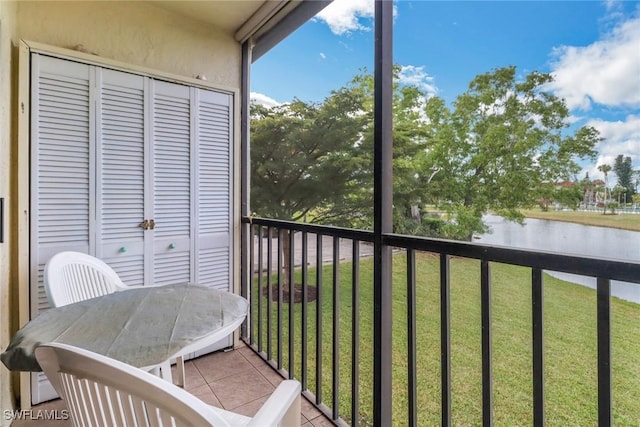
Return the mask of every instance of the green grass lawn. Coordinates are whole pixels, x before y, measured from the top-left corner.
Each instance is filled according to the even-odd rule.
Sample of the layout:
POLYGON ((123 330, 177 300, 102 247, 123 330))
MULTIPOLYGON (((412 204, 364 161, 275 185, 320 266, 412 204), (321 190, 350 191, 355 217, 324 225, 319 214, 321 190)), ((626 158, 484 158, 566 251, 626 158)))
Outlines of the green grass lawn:
MULTIPOLYGON (((596 293, 590 289, 545 276, 545 387, 546 421, 548 426, 576 426, 597 425, 597 382, 596 293)), ((532 424, 532 379, 531 273, 527 268, 492 264, 492 303, 494 424, 507 426, 532 424)), ((340 263, 338 292, 339 358, 335 372, 332 364, 333 306, 332 266, 323 268, 322 299, 319 303, 322 308, 322 401, 331 408, 332 380, 334 373, 338 375, 338 414, 350 423, 352 418, 351 409, 352 368, 357 366, 359 374, 359 425, 372 425, 372 333, 373 315, 371 259, 363 259, 360 266, 360 297, 358 301, 359 352, 358 363, 352 364, 352 309, 351 262, 340 263)), ((451 262, 451 327, 452 381, 451 385, 453 425, 480 425, 482 413, 481 375, 480 262, 455 258, 451 262)), ((440 425, 440 321, 439 268, 438 259, 428 254, 417 254, 417 336, 418 426, 440 425)), ((640 306, 612 298, 612 315, 613 418, 616 426, 640 426, 640 306)), ((392 397, 394 426, 407 425, 407 326, 405 257, 401 254, 394 257, 393 324, 393 390, 392 397)), ((308 304, 307 370, 308 388, 316 392, 316 313, 318 302, 308 304)), ((300 303, 294 306, 295 351, 293 372, 298 379, 302 378, 301 367, 302 340, 301 336, 302 312, 300 303)), ((289 304, 283 304, 282 333, 284 338, 282 366, 288 370, 289 304)), ((263 346, 266 351, 266 297, 262 297, 263 346)), ((273 303, 273 357, 276 358, 276 303, 273 303)), ((257 318, 257 292, 253 292, 252 315, 257 318)), ((309 269, 310 284, 315 284, 315 270, 309 269)), ((257 338, 257 323, 254 319, 253 332, 257 338)))
POLYGON ((636 214, 617 214, 613 215, 609 214, 605 215, 601 212, 560 211, 550 211, 544 212, 539 209, 523 210, 525 217, 577 223, 587 225, 615 228, 634 231, 640 231, 640 215, 636 214))

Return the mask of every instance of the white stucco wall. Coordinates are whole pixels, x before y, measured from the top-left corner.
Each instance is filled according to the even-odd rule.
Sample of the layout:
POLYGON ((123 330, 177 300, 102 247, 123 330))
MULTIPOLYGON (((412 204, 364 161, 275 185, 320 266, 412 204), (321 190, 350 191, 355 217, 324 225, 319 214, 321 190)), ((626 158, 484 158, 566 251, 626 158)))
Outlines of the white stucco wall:
POLYGON ((24 1, 18 3, 18 38, 65 48, 73 48, 80 44, 88 51, 103 57, 188 77, 204 74, 209 82, 234 88, 240 87, 241 49, 231 34, 227 34, 204 23, 177 15, 146 2, 94 1, 50 2, 24 1))
MULTIPOLYGON (((192 78, 203 74, 209 83, 231 89, 239 88, 241 80, 241 48, 232 35, 204 23, 177 15, 145 2, 102 1, 98 2, 22 1, 17 2, 0 0, 0 197, 5 197, 5 213, 12 202, 9 198, 10 178, 24 177, 25 170, 18 170, 16 158, 10 158, 11 141, 18 139, 11 121, 17 116, 11 90, 19 79, 13 72, 11 61, 17 61, 15 48, 12 56, 12 43, 15 47, 21 39, 63 48, 73 48, 82 44, 84 52, 91 52, 105 58, 139 67, 192 78)), ((15 235, 14 242, 8 242, 5 232, 5 243, 0 243, 0 351, 5 349, 18 322, 17 283, 25 280, 10 280, 10 277, 26 277, 23 256, 18 257, 15 235)), ((8 425, 3 412, 14 407, 14 386, 18 385, 17 377, 0 365, 0 426, 8 425)), ((5 214, 5 231, 12 226, 5 214)), ((23 283, 19 292, 26 293, 23 283)))
MULTIPOLYGON (((4 243, 0 243, 0 351, 4 350, 8 345, 11 333, 11 327, 9 263, 10 242, 7 235, 9 225, 8 210, 10 186, 11 124, 11 52, 12 48, 11 41, 15 34, 15 23, 16 7, 14 3, 0 1, 0 196, 5 198, 4 230, 5 230, 4 243)), ((13 409, 12 384, 10 380, 11 373, 2 365, 0 369, 0 426, 8 426, 10 421, 6 419, 4 411, 13 409)))

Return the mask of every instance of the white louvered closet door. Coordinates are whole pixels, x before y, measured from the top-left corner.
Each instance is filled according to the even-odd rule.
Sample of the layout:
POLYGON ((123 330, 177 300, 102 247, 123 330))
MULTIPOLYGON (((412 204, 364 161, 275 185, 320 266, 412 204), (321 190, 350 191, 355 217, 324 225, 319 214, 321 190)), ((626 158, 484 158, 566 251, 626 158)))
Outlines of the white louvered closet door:
POLYGON ((197 168, 197 210, 196 269, 198 282, 223 290, 227 290, 231 279, 230 262, 232 250, 231 239, 231 179, 233 175, 231 159, 232 115, 232 97, 226 94, 194 89, 197 108, 196 124, 197 168))
MULTIPOLYGON (((31 214, 30 235, 31 319, 48 306, 43 287, 43 272, 46 262, 57 252, 71 250, 87 253, 102 259, 112 267, 127 285, 161 285, 188 281, 231 291, 232 253, 231 225, 232 203, 232 95, 157 79, 147 76, 52 57, 32 52, 31 95, 31 214)), ((32 379, 32 404, 57 397, 43 374, 33 374, 32 379)), ((227 346, 232 342, 226 339, 206 350, 213 351, 227 346)))
MULTIPOLYGON (((36 54, 32 56, 31 175, 31 224, 30 228, 31 252, 31 296, 30 305, 32 318, 48 307, 43 285, 43 267, 53 255, 64 250, 91 252, 94 244, 92 237, 93 225, 91 218, 94 211, 93 193, 90 189, 93 184, 93 159, 90 106, 92 78, 91 68, 86 65, 36 54)), ((34 403, 56 397, 56 393, 42 373, 32 374, 32 390, 34 403)))
MULTIPOLYGON (((231 291, 231 263, 233 247, 231 235, 232 201, 232 138, 233 120, 231 95, 227 94, 192 88, 193 104, 195 108, 195 158, 193 166, 196 188, 195 204, 196 236, 194 240, 195 266, 195 281, 202 285, 222 290, 231 291)), ((228 337, 209 347, 196 352, 191 356, 196 357, 232 345, 232 338, 228 337)))
POLYGON ((193 281, 192 240, 195 233, 191 218, 195 201, 192 196, 193 189, 192 170, 192 151, 193 131, 190 89, 188 86, 158 81, 151 81, 151 97, 153 105, 151 125, 153 160, 153 199, 153 215, 154 225, 150 249, 153 253, 153 283, 158 285, 193 281))
POLYGON ((145 194, 145 175, 148 175, 148 163, 145 158, 145 77, 106 69, 97 68, 96 75, 98 92, 96 133, 97 169, 97 214, 98 245, 97 256, 102 259, 115 270, 126 285, 143 285, 151 279, 145 276, 145 232, 141 226, 144 219, 149 217, 145 194))

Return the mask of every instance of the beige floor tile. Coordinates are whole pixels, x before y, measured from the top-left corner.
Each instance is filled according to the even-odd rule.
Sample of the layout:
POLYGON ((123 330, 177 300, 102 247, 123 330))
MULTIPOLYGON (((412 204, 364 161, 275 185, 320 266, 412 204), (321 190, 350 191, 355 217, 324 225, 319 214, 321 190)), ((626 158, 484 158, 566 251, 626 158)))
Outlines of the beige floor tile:
POLYGON ((206 383, 202 385, 188 390, 188 392, 192 394, 199 399, 208 404, 214 406, 218 407, 222 407, 222 405, 217 397, 209 385, 206 383))
MULTIPOLYGON (((265 362, 249 347, 241 343, 232 354, 236 357, 244 357, 251 365, 253 369, 247 369, 246 374, 252 373, 257 376, 258 381, 261 377, 267 379, 275 388, 283 380, 282 376, 275 371, 272 367, 265 362)), ((301 403, 302 414, 301 417, 301 424, 305 424, 310 423, 310 420, 315 419, 318 424, 323 418, 328 422, 322 413, 311 403, 303 397, 301 403)), ((261 398, 248 402, 233 409, 234 412, 238 412, 244 415, 252 416, 267 399, 268 395, 261 398)), ((214 363, 213 355, 208 363, 214 363)), ((333 425, 330 422, 324 425, 333 425)))
POLYGON ((196 367, 207 383, 229 376, 233 376, 246 371, 253 367, 245 358, 240 355, 236 355, 234 351, 229 352, 219 352, 201 357, 193 361, 196 367))
POLYGON ((304 415, 310 420, 314 419, 321 416, 324 417, 324 416, 320 410, 318 409, 311 403, 303 397, 301 401, 301 410, 304 415))
POLYGON ((246 346, 242 346, 236 350, 247 360, 255 367, 260 368, 266 365, 264 360, 260 357, 252 350, 246 346))
POLYGON ((209 385, 220 401, 225 409, 230 410, 253 401, 259 398, 270 395, 275 389, 274 385, 262 377, 256 375, 254 370, 251 371, 238 373, 234 375, 230 375, 215 381, 209 382, 209 385))
MULTIPOLYGON (((263 397, 246 404, 238 407, 232 411, 249 417, 253 417, 264 404, 268 400, 269 396, 268 395, 263 397)), ((301 425, 309 422, 308 418, 305 416, 304 412, 301 412, 301 425)))
MULTIPOLYGON (((185 384, 184 388, 188 391, 206 384, 205 379, 192 361, 186 361, 185 364, 185 384)), ((175 382, 176 375, 175 364, 172 368, 172 374, 174 377, 175 382)))
POLYGON ((332 427, 335 425, 329 419, 324 416, 320 416, 310 420, 311 425, 314 427, 332 427))
POLYGON ((233 409, 233 412, 250 417, 253 417, 262 406, 268 399, 269 395, 267 395, 237 407, 233 409))
POLYGON ((257 371, 262 375, 270 382, 274 385, 278 385, 284 378, 269 365, 263 362, 263 365, 256 367, 257 371))

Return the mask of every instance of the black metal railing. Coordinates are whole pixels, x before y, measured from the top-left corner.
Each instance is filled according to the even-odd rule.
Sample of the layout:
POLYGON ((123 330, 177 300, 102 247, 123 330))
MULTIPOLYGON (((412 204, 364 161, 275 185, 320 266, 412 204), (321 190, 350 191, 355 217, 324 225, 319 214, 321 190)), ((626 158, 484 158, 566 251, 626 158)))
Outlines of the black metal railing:
MULTIPOLYGON (((369 425, 372 421, 361 414, 361 402, 371 401, 369 386, 375 379, 363 377, 365 352, 377 352, 360 326, 369 321, 360 305, 367 303, 362 288, 370 282, 362 279, 361 264, 374 240, 373 232, 257 218, 243 218, 247 246, 243 274, 243 289, 252 306, 242 339, 285 378, 296 378, 301 381, 303 394, 337 425, 369 425), (351 261, 351 270, 341 270, 341 254, 351 261), (343 310, 341 305, 350 306, 350 310, 343 310)), ((428 253, 438 257, 439 280, 440 396, 440 425, 447 426, 452 424, 451 264, 453 258, 479 260, 480 309, 482 424, 488 427, 494 423, 492 307, 492 265, 499 264, 527 267, 531 272, 531 419, 535 426, 545 425, 545 401, 544 270, 597 277, 597 339, 597 414, 599 426, 611 425, 612 419, 611 320, 611 279, 640 284, 640 264, 635 263, 516 249, 472 243, 385 234, 383 244, 394 248, 397 257, 406 257, 406 301, 406 401, 402 405, 407 411, 399 415, 398 425, 422 426, 418 405, 418 330, 416 310, 417 254, 428 253)), ((373 376, 381 374, 367 370, 373 376)), ((389 400, 393 391, 388 390, 389 400)))

